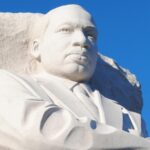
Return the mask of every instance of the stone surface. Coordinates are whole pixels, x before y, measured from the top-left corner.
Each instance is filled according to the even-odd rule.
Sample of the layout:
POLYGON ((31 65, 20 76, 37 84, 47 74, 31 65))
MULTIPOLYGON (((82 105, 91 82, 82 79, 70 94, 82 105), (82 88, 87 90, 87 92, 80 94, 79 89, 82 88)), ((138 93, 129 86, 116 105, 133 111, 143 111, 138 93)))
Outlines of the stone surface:
POLYGON ((22 13, 0 13, 0 48, 1 46, 0 55, 0 67, 3 68, 7 69, 11 71, 18 72, 23 72, 23 68, 24 68, 28 60, 28 55, 27 55, 29 47, 29 42, 31 38, 31 35, 30 35, 35 22, 39 19, 42 14, 22 13))
POLYGON ((106 149, 110 150, 119 149, 144 149, 150 149, 150 144, 149 140, 143 137, 147 136, 146 128, 143 120, 141 116, 142 104, 142 99, 140 85, 135 76, 125 69, 120 66, 112 59, 97 53, 96 34, 95 25, 92 20, 91 15, 78 5, 68 5, 52 10, 46 15, 42 14, 22 13, 0 13, 0 68, 5 70, 0 70, 0 125, 0 143, 1 149, 22 150, 75 149, 106 149), (30 70, 30 64, 32 58, 35 66, 30 70), (32 72, 26 72, 27 68, 32 72), (97 65, 95 63, 97 58, 97 65))

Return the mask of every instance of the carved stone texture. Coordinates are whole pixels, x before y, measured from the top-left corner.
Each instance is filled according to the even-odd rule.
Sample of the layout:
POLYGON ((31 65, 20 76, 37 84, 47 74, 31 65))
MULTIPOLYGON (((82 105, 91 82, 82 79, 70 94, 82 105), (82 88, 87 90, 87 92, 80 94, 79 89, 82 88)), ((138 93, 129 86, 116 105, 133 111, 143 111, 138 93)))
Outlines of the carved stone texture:
POLYGON ((127 70, 118 65, 113 59, 97 53, 97 35, 96 26, 91 15, 79 5, 65 5, 52 10, 46 14, 20 13, 0 13, 0 100, 0 149, 5 150, 47 150, 52 149, 56 150, 63 149, 72 149, 81 150, 85 149, 128 150, 146 150, 150 149, 150 143, 147 138, 147 133, 144 121, 141 116, 142 106, 142 98, 140 85, 135 76, 127 70))

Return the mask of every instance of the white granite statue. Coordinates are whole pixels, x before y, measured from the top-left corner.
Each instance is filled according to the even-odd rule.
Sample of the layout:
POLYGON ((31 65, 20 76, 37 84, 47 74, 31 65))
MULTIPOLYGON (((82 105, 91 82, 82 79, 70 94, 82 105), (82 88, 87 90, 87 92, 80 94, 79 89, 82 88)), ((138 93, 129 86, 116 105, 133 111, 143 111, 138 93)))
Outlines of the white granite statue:
POLYGON ((147 137, 147 133, 141 115, 142 102, 139 84, 135 77, 128 71, 117 65, 112 59, 98 54, 97 45, 97 32, 96 27, 90 14, 81 7, 77 5, 67 5, 54 9, 45 15, 39 14, 22 14, 0 13, 0 28, 1 38, 0 36, 1 60, 0 65, 2 69, 0 71, 0 150, 69 150, 73 149, 77 150, 98 149, 115 150, 122 149, 127 150, 144 149, 150 149, 150 143, 147 139, 142 137, 147 137), (22 69, 26 64, 23 62, 27 62, 26 71, 22 69), (29 49, 27 52, 23 49, 29 49))

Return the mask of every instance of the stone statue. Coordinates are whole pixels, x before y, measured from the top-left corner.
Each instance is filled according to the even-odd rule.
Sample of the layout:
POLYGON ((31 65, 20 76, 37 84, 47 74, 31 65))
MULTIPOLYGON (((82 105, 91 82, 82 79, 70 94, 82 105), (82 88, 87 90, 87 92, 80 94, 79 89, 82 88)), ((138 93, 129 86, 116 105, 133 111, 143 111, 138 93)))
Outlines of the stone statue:
MULTIPOLYGON (((7 62, 4 63, 5 59, 1 59, 0 84, 0 144, 1 150, 45 150, 74 149, 79 150, 92 149, 105 149, 109 150, 120 149, 150 149, 150 142, 145 138, 147 134, 144 122, 141 117, 142 100, 141 99, 139 84, 131 73, 117 65, 112 59, 98 54, 97 45, 97 31, 96 26, 91 15, 79 5, 66 5, 52 10, 45 15, 39 14, 34 24, 29 31, 30 42, 30 48, 28 52, 28 64, 25 71, 21 73, 17 73, 16 69, 13 65, 18 59, 23 61, 25 57, 20 57, 21 50, 16 56, 11 56, 13 59, 8 58, 7 62)), ((9 55, 13 55, 13 51, 9 51, 9 55)), ((3 32, 0 25, 0 34, 3 32)), ((21 30, 21 32, 24 36, 26 33, 21 30)), ((3 42, 2 48, 6 49, 3 42)), ((7 14, 6 18, 13 14, 7 14)), ((26 46, 27 40, 23 42, 26 46)), ((3 50, 2 54, 6 56, 3 50)), ((1 37, 0 44, 3 40, 1 37)))

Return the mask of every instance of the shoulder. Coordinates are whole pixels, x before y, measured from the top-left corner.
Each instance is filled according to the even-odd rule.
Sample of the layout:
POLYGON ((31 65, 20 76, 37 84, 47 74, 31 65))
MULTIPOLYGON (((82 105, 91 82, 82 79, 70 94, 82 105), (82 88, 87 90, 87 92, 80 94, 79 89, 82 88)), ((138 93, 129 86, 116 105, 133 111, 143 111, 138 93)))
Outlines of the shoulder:
POLYGON ((22 81, 24 80, 21 78, 22 77, 18 75, 5 70, 0 70, 0 86, 7 86, 5 85, 9 86, 6 88, 10 88, 8 87, 12 85, 14 86, 17 85, 15 86, 19 85, 17 86, 21 85, 20 86, 24 83, 22 81))
POLYGON ((33 89, 29 83, 24 79, 25 78, 21 76, 10 72, 5 70, 0 70, 0 92, 1 90, 0 94, 3 94, 7 92, 7 94, 10 93, 15 93, 17 95, 19 93, 33 93, 32 91, 33 89))
POLYGON ((9 78, 10 77, 12 73, 9 72, 5 70, 1 69, 0 70, 0 80, 4 78, 8 78, 7 77, 9 78))
POLYGON ((14 74, 5 70, 0 70, 0 87, 2 87, 3 85, 3 87, 7 86, 8 89, 10 85, 17 85, 18 83, 17 78, 18 78, 20 77, 16 77, 18 76, 14 74))
POLYGON ((38 83, 29 76, 23 75, 19 75, 9 72, 5 70, 0 70, 0 96, 5 94, 6 95, 18 95, 20 98, 20 95, 31 96, 38 99, 49 100, 49 98, 45 92, 42 89, 38 83))

